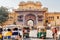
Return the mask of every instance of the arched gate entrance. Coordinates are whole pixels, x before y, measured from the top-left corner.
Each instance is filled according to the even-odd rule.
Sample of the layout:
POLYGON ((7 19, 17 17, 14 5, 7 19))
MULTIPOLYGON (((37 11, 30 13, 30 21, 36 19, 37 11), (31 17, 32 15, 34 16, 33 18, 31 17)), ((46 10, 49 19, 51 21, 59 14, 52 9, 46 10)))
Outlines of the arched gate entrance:
POLYGON ((36 26, 36 16, 33 14, 27 14, 25 17, 25 25, 29 26, 34 27, 35 24, 36 26))

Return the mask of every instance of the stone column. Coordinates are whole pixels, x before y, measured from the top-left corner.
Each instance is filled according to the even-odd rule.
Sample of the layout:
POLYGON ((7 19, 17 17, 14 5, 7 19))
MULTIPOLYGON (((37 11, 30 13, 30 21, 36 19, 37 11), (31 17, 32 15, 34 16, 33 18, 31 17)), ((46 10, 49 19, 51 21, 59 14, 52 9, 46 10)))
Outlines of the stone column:
POLYGON ((23 17, 23 27, 25 24, 25 14, 23 17))
POLYGON ((37 15, 35 15, 36 19, 36 23, 35 28, 36 28, 38 23, 38 19, 37 15))
POLYGON ((36 24, 38 24, 38 18, 36 14, 36 24))

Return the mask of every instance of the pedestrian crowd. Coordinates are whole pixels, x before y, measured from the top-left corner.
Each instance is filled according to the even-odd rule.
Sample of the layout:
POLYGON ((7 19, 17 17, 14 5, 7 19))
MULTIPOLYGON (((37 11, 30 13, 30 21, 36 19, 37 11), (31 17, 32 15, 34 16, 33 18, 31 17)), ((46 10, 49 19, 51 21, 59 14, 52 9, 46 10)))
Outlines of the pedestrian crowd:
MULTIPOLYGON (((22 40, 22 37, 18 29, 19 28, 14 28, 12 29, 8 28, 7 31, 4 32, 3 28, 0 28, 0 40, 4 40, 5 39, 10 40, 8 39, 13 40, 22 40)), ((38 31, 37 36, 38 38, 42 38, 45 39, 46 37, 46 29, 45 28, 43 29, 39 30, 41 29, 37 29, 38 31)), ((24 28, 23 31, 23 37, 27 36, 26 37, 28 38, 29 37, 29 33, 30 31, 26 29, 30 29, 28 28, 24 28), (26 32, 26 30, 27 30, 27 31, 26 32)), ((57 39, 57 32, 58 32, 57 28, 53 28, 52 30, 53 34, 52 35, 54 39, 57 39)))
POLYGON ((4 29, 0 28, 0 40, 5 40, 3 39, 12 40, 22 40, 21 37, 20 32, 19 34, 18 28, 10 29, 8 27, 7 31, 3 32, 3 30, 4 29))

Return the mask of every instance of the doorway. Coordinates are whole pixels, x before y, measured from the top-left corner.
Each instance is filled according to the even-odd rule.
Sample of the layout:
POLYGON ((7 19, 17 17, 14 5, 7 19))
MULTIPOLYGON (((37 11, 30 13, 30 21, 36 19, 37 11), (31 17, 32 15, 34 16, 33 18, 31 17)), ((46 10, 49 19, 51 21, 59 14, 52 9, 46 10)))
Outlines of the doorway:
POLYGON ((34 24, 33 20, 28 20, 27 22, 28 26, 33 26, 34 24))

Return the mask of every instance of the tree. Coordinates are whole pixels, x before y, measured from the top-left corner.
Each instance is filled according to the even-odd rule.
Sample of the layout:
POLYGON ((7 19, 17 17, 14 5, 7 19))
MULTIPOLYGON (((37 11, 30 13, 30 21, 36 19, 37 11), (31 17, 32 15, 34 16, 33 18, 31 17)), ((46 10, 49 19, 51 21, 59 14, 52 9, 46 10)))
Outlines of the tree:
POLYGON ((8 13, 9 15, 8 9, 4 7, 0 7, 0 25, 2 26, 4 22, 8 20, 8 13))

